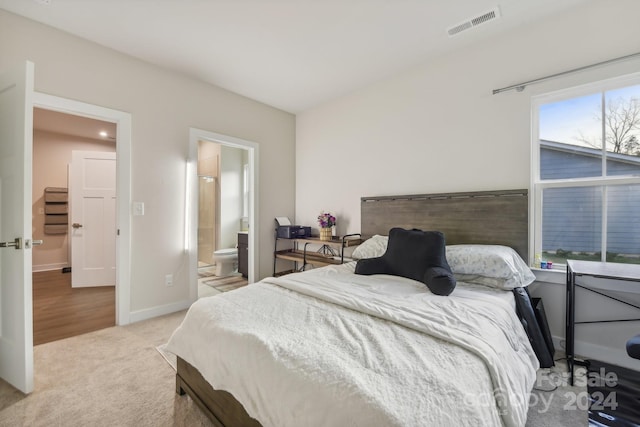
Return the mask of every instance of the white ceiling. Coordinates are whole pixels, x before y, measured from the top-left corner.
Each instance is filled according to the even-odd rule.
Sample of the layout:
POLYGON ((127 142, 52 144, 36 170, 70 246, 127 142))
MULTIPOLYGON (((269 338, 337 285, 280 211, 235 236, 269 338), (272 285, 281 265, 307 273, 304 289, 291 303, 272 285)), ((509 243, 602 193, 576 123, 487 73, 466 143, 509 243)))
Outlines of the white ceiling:
POLYGON ((165 68, 171 69, 287 111, 297 113, 370 84, 433 57, 509 31, 518 26, 533 22, 545 16, 590 0, 0 0, 0 8, 27 17, 165 68), (496 7, 500 8, 502 17, 450 38, 446 29, 496 7))
POLYGON ((33 123, 33 129, 40 130, 84 138, 115 142, 116 136, 116 124, 93 119, 40 108, 34 108, 33 123), (101 136, 99 132, 106 132, 106 136, 101 136))

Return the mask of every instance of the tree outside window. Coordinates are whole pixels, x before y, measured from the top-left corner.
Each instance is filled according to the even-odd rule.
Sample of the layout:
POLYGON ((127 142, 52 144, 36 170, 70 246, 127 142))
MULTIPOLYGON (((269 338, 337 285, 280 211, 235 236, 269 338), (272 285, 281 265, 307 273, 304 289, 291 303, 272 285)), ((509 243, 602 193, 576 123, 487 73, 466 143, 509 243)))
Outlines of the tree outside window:
POLYGON ((536 154, 533 159, 534 221, 534 253, 562 268, 568 258, 640 264, 640 76, 599 83, 559 93, 544 95, 533 100, 536 154))

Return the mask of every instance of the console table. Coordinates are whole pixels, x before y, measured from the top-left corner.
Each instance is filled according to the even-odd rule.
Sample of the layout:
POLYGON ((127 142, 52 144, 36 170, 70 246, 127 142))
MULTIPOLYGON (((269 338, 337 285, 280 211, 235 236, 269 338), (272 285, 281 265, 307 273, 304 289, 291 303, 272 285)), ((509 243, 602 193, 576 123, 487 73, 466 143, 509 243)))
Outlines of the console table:
POLYGON ((308 264, 318 267, 329 265, 335 265, 344 263, 344 248, 359 245, 361 242, 360 233, 350 234, 343 236, 334 237, 330 240, 322 240, 318 237, 296 238, 290 239, 277 237, 277 231, 275 238, 274 261, 274 266, 273 275, 278 276, 304 270, 308 264), (286 271, 276 271, 276 265, 277 258, 294 262, 294 268, 286 271), (278 250, 278 243, 283 241, 291 242, 293 246, 283 250, 278 250), (308 250, 309 245, 319 246, 318 250, 308 250))
POLYGON ((587 321, 575 322, 575 292, 576 288, 580 288, 613 300, 625 305, 633 307, 640 310, 640 306, 622 300, 611 295, 605 294, 606 290, 601 291, 589 287, 583 284, 576 284, 576 277, 586 276, 603 279, 608 279, 637 282, 640 282, 640 265, 636 264, 628 264, 571 260, 567 260, 566 287, 566 354, 569 373, 570 385, 574 384, 574 368, 576 364, 585 365, 589 362, 576 359, 574 346, 575 340, 575 325, 580 324, 614 322, 635 321, 639 321, 640 319, 622 319, 587 321))

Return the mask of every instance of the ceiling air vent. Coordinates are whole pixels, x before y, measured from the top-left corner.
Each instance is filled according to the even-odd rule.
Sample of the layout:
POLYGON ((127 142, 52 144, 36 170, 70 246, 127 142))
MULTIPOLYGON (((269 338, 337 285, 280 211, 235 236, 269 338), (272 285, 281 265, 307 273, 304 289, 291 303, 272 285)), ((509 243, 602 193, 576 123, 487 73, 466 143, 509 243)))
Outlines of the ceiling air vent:
POLYGON ((447 29, 447 32, 450 37, 452 37, 462 32, 494 20, 501 17, 499 7, 495 7, 495 8, 489 11, 468 19, 462 22, 447 29))

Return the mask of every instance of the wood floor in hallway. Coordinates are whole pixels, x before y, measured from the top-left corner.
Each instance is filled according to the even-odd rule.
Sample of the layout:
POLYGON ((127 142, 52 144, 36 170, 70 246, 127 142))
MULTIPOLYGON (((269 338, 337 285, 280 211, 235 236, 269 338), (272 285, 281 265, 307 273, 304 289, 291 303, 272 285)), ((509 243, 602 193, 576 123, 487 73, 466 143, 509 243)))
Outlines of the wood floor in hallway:
POLYGON ((71 288, 71 273, 64 273, 60 270, 33 273, 33 325, 34 345, 41 344, 90 332, 108 327, 115 326, 115 286, 110 286, 87 288, 71 288))

